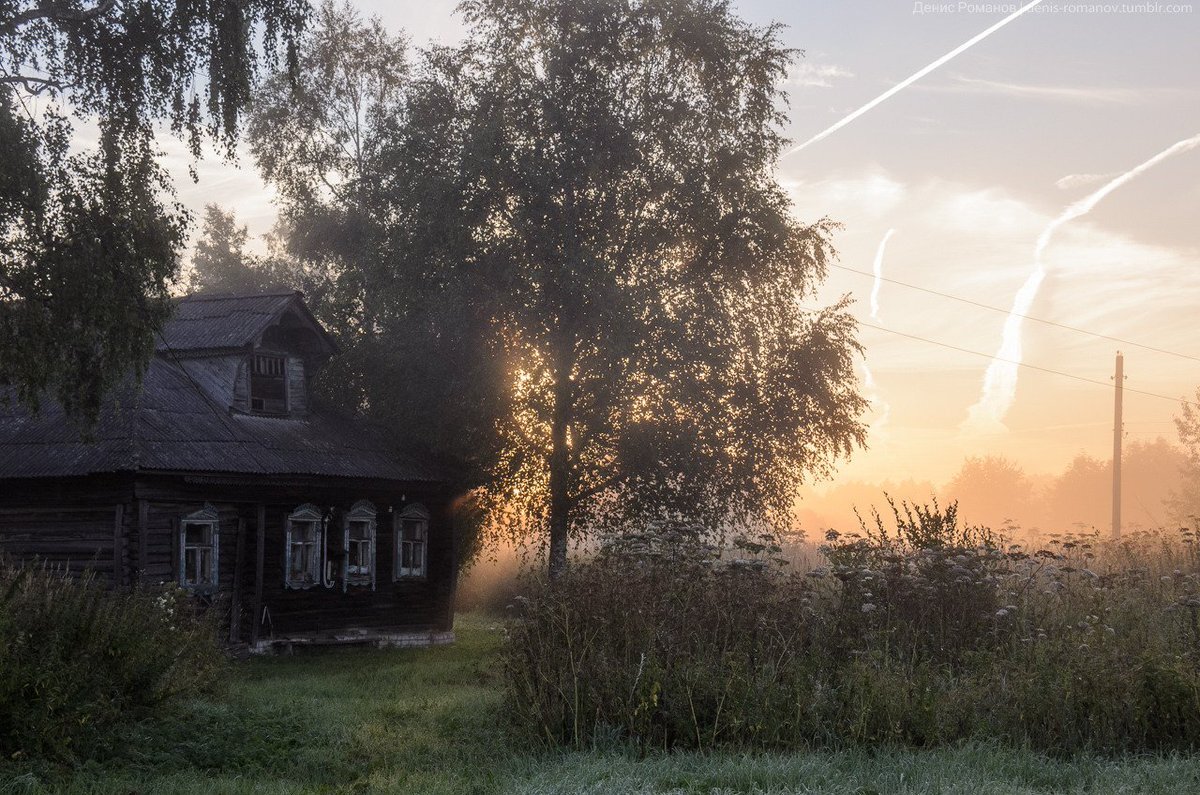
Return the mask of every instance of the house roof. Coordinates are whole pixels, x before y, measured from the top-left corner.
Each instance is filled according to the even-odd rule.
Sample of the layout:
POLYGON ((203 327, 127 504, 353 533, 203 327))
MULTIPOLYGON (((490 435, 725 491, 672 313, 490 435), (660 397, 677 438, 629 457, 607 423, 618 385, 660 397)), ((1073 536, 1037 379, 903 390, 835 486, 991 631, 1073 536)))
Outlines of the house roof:
MULTIPOLYGON (((35 416, 0 391, 0 478, 56 477, 134 471, 157 471, 273 475, 307 475, 413 481, 444 481, 447 472, 441 465, 401 450, 383 428, 317 406, 303 417, 290 418, 259 416, 231 412, 220 390, 193 375, 176 351, 155 355, 139 385, 131 374, 108 396, 88 440, 57 404, 48 401, 35 416)), ((253 307, 278 308, 293 300, 282 294, 180 302, 180 315, 195 331, 180 332, 172 328, 180 320, 172 320, 162 334, 169 341, 202 340, 201 348, 208 348, 212 342, 242 339, 252 328, 253 307), (214 327, 201 338, 199 317, 216 317, 213 304, 223 304, 238 331, 226 333, 214 327)))
POLYGON ((205 350, 223 350, 246 347, 259 341, 266 330, 277 323, 291 310, 300 322, 314 331, 327 356, 339 352, 339 347, 306 307, 301 292, 289 290, 251 294, 201 294, 185 297, 177 302, 173 316, 163 329, 158 345, 159 351, 190 352, 205 350))

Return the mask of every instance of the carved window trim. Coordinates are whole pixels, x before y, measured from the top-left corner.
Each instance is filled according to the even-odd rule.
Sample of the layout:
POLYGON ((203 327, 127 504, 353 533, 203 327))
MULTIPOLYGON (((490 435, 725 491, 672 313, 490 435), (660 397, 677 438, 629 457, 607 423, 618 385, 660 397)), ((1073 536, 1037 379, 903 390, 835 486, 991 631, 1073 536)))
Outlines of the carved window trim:
POLYGON ((342 572, 343 588, 344 592, 349 586, 369 587, 374 591, 376 584, 377 558, 377 511, 374 505, 366 500, 358 500, 343 517, 344 553, 342 572), (352 534, 352 525, 360 525, 361 533, 352 534))
POLYGON ((178 556, 178 582, 181 588, 198 593, 214 592, 219 586, 219 513, 211 504, 205 503, 201 509, 186 515, 179 521, 178 556), (189 531, 200 533, 198 538, 194 536, 189 541, 189 531), (191 577, 188 572, 194 572, 191 577))
POLYGON ((412 503, 396 514, 394 520, 393 577, 394 581, 425 578, 428 573, 428 549, 430 512, 422 504, 412 503))
POLYGON ((324 517, 319 508, 310 502, 297 507, 287 518, 285 534, 284 587, 291 589, 308 589, 322 584, 324 549, 324 517))

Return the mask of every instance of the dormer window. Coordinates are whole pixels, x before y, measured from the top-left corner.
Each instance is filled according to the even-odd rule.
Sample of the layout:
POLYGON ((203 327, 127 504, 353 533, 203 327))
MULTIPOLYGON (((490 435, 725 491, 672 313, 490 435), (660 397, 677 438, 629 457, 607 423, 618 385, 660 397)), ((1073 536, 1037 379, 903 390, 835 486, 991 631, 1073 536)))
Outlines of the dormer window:
POLYGON ((251 411, 275 414, 286 414, 288 410, 286 375, 286 357, 281 355, 255 353, 252 358, 253 362, 250 387, 251 411))

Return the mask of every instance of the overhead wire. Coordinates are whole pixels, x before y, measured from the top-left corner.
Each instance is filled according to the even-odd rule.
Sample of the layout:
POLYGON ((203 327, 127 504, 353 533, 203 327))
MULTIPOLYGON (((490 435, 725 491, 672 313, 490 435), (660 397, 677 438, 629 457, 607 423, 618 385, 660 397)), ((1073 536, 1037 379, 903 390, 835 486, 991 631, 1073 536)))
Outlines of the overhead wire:
MULTIPOLYGON (((846 266, 829 262, 830 267, 926 293, 1007 315, 1012 314, 1010 310, 994 306, 960 296, 917 285, 846 266)), ((1015 316, 1035 322, 1118 343, 1125 345, 1193 361, 1200 362, 1200 357, 1161 348, 1041 318, 1017 313, 1015 316)))
MULTIPOLYGON (((859 325, 865 327, 961 352, 990 359, 996 359, 995 355, 896 330, 858 320, 859 325)), ((1015 360, 1001 359, 999 360, 1019 366, 1108 388, 1112 385, 1107 382, 1063 371, 1015 360)), ((1124 386, 1124 392, 1142 395, 1200 408, 1200 404, 1188 400, 1124 386)))

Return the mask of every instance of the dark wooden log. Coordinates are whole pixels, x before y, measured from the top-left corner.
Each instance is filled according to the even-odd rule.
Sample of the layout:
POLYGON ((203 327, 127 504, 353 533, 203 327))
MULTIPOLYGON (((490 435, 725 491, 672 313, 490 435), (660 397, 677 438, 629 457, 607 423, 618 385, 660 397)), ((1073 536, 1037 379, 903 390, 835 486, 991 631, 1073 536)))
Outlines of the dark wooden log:
POLYGON ((251 642, 256 642, 259 638, 259 630, 262 618, 263 602, 264 560, 266 513, 266 506, 260 503, 257 507, 256 516, 256 552, 254 611, 251 622, 251 642))
POLYGON ((117 588, 123 587, 126 583, 125 550, 124 517, 124 505, 119 503, 115 507, 115 511, 113 531, 113 586, 117 588))
POLYGON ((147 581, 148 567, 148 514, 149 506, 147 501, 143 499, 136 500, 137 512, 138 556, 139 580, 143 584, 147 581))
POLYGON ((241 597, 243 574, 246 527, 245 519, 239 516, 237 523, 237 532, 235 544, 235 554, 230 613, 230 623, 229 642, 236 643, 240 638, 241 614, 241 597))

